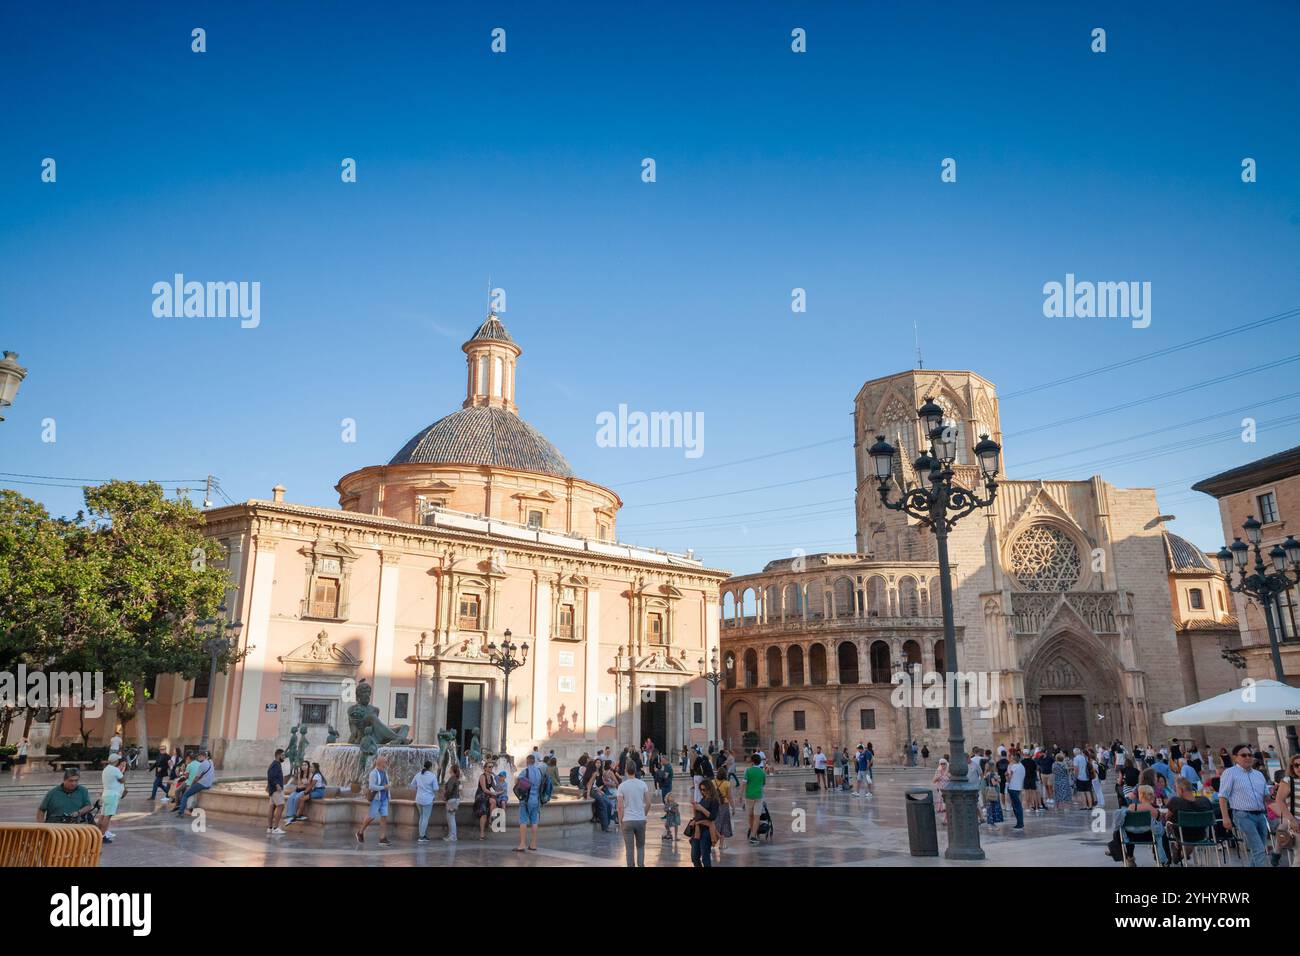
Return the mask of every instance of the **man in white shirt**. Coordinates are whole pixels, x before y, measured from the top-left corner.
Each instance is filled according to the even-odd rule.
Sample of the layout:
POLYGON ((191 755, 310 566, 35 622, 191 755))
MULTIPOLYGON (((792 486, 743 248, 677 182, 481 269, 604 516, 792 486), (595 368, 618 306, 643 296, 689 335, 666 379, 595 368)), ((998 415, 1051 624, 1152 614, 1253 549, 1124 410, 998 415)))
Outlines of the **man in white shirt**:
POLYGON ((1008 766, 1006 788, 1016 820, 1016 824, 1012 829, 1024 829, 1024 822, 1022 802, 1022 792, 1024 787, 1026 770, 1017 755, 1010 762, 1008 766))
POLYGON ((110 752, 108 762, 102 773, 101 815, 98 822, 104 842, 112 842, 115 836, 109 827, 117 809, 120 798, 125 792, 123 781, 123 773, 120 768, 121 758, 117 752, 110 752))
POLYGON ((628 775, 617 787, 617 812, 625 847, 626 865, 644 867, 645 839, 647 816, 651 801, 649 789, 644 780, 634 775, 628 775))
POLYGON ((827 763, 827 759, 820 746, 818 746, 812 759, 814 772, 819 785, 821 789, 827 789, 826 773, 827 763))
POLYGON ((114 736, 111 739, 109 748, 110 754, 114 753, 118 753, 121 751, 123 742, 120 732, 115 730, 114 736))

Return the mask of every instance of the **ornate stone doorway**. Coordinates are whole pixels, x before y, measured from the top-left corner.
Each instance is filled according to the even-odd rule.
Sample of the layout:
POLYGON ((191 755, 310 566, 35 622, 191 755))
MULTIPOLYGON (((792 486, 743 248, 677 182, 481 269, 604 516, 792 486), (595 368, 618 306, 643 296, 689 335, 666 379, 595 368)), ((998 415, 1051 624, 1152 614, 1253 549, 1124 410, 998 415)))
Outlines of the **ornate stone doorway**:
POLYGON ((1075 746, 1082 747, 1114 736, 1129 737, 1123 730, 1130 722, 1124 703, 1122 671, 1118 663, 1103 644, 1092 635, 1065 629, 1039 641, 1030 654, 1024 668, 1027 710, 1027 741, 1048 746, 1055 744, 1067 750, 1075 746))

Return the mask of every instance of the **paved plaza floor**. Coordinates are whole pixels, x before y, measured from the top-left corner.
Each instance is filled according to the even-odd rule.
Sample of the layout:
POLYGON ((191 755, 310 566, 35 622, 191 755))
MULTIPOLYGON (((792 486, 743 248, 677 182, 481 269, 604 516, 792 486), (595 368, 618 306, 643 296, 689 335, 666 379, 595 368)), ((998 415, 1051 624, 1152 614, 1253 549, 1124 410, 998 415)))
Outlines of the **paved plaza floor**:
MULTIPOLYGON (((491 834, 481 843, 476 831, 462 825, 460 842, 448 843, 436 838, 422 847, 404 835, 394 836, 392 848, 377 847, 378 829, 372 825, 365 846, 358 847, 347 828, 333 828, 327 833, 316 825, 292 824, 284 836, 266 836, 264 826, 245 818, 207 814, 205 832, 194 832, 191 822, 154 809, 148 798, 151 776, 137 771, 128 781, 129 791, 112 826, 117 839, 103 849, 102 867, 160 866, 624 866, 624 842, 614 826, 605 834, 595 825, 539 830, 538 853, 517 854, 517 808, 507 808, 508 832, 491 834)), ((715 867, 982 866, 1121 867, 1102 852, 1110 832, 1092 832, 1092 814, 1078 808, 1027 814, 1024 831, 1012 831, 1012 818, 995 828, 981 826, 981 841, 988 859, 979 863, 950 863, 940 857, 910 856, 903 793, 912 787, 928 787, 933 770, 882 769, 876 776, 874 800, 838 791, 804 792, 811 774, 784 772, 769 781, 767 804, 775 822, 775 838, 756 847, 747 844, 744 811, 735 812, 735 833, 715 867)), ((44 791, 58 782, 55 774, 31 774, 15 787, 6 773, 0 781, 0 821, 31 821, 44 791)), ((657 801, 651 811, 646 844, 647 867, 691 866, 689 841, 662 841, 661 806, 657 801)), ((688 784, 679 778, 675 795, 684 802, 688 784)), ((1139 856, 1139 866, 1153 866, 1149 853, 1139 856)), ((946 832, 939 826, 940 850, 946 845, 946 832)), ((87 784, 97 784, 97 775, 88 775, 87 784)))

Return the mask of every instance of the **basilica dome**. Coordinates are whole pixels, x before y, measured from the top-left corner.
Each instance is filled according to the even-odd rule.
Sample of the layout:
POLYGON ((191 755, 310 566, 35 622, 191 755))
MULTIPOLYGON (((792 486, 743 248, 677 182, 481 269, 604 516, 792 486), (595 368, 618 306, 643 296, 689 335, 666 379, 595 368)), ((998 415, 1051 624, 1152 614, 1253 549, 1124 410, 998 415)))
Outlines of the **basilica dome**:
POLYGON ((510 409, 490 406, 469 406, 461 409, 436 421, 411 438, 391 460, 390 464, 418 463, 431 464, 448 463, 495 466, 568 478, 574 474, 561 452, 535 428, 510 409))

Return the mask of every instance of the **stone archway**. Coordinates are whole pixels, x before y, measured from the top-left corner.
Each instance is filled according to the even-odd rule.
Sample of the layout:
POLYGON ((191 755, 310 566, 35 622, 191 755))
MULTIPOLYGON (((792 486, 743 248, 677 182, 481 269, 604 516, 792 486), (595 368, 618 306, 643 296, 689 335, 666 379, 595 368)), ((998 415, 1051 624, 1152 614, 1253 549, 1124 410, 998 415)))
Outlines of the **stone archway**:
POLYGON ((1122 669, 1111 653, 1093 635, 1064 630, 1042 639, 1024 664, 1024 682, 1027 708, 1026 727, 1013 729, 1027 740, 1047 746, 1057 745, 1067 750, 1118 737, 1128 739, 1131 721, 1124 705, 1122 669))

